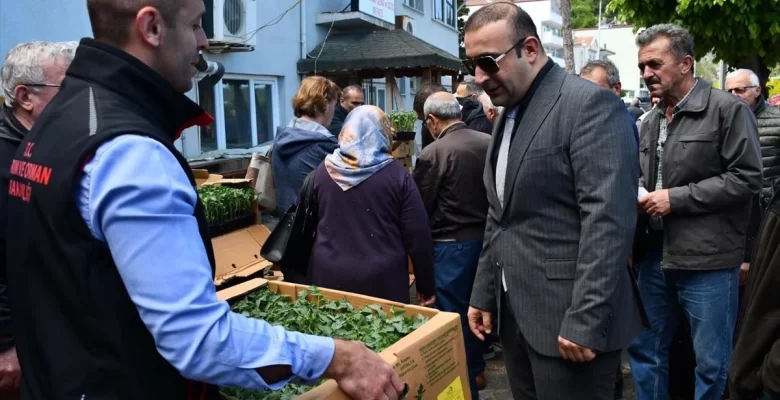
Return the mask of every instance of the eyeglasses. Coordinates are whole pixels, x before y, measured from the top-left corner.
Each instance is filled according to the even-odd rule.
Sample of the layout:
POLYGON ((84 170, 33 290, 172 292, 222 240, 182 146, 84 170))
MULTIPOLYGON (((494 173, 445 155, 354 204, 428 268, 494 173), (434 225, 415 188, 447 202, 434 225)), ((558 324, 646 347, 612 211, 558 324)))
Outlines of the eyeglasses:
POLYGON ((492 74, 499 72, 500 70, 499 62, 509 53, 518 46, 525 41, 529 37, 525 37, 517 42, 515 45, 503 53, 496 57, 485 55, 474 58, 463 60, 462 63, 468 74, 474 76, 477 68, 478 67, 484 71, 485 73, 492 74))
POLYGON ((62 85, 54 84, 44 83, 41 83, 37 84, 24 84, 24 86, 33 87, 49 87, 60 88, 61 86, 62 85))
POLYGON ((754 86, 737 87, 729 89, 727 89, 727 92, 734 94, 743 94, 749 89, 756 88, 759 86, 752 85, 754 86))

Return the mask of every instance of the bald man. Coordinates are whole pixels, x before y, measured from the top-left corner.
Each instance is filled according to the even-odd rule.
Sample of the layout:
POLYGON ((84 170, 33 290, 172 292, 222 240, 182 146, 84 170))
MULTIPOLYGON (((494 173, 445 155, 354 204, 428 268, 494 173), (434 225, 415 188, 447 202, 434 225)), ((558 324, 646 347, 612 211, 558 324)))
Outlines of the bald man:
POLYGON ((461 111, 458 100, 448 92, 438 92, 429 96, 423 106, 423 121, 435 140, 422 150, 417 160, 413 175, 421 194, 429 219, 434 241, 435 255, 435 273, 437 304, 439 309, 460 314, 463 328, 471 388, 472 399, 478 399, 478 389, 485 386, 483 350, 483 345, 474 335, 468 334, 467 312, 483 239, 488 207, 488 203, 483 178, 490 136, 468 128, 461 120, 461 111))

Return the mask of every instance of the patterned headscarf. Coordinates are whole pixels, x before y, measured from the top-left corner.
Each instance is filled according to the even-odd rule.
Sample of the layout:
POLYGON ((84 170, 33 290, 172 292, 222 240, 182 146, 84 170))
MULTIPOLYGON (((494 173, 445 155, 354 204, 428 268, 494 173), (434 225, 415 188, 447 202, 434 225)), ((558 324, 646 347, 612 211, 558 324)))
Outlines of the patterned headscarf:
POLYGON ((390 148, 392 141, 391 123, 384 112, 380 108, 369 105, 356 107, 348 114, 338 138, 339 146, 334 152, 326 157, 325 166, 331 178, 345 191, 356 186, 386 166, 393 162, 390 148))

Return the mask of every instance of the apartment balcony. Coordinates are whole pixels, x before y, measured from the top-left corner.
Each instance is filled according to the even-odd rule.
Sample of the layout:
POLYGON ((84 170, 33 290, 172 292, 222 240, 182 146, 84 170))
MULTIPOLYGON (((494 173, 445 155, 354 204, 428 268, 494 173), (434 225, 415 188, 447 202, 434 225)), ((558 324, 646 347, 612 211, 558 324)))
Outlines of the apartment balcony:
POLYGON ((551 6, 550 9, 544 10, 541 16, 541 23, 559 28, 563 27, 562 26, 562 19, 560 11, 551 6))
POLYGON ((557 35, 550 31, 546 31, 548 32, 543 32, 540 38, 543 46, 546 49, 563 49, 563 38, 557 35))
POLYGON ((325 27, 331 27, 342 30, 374 30, 378 29, 393 30, 395 26, 374 16, 361 12, 349 12, 329 13, 317 13, 315 23, 320 26, 325 27))

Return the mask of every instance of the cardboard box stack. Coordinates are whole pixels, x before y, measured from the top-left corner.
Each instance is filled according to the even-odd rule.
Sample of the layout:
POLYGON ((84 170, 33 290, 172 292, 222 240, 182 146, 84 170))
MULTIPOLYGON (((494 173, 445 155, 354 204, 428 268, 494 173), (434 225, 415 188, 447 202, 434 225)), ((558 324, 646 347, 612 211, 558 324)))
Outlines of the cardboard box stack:
MULTIPOLYGON (((256 205, 253 219, 254 223, 223 235, 212 238, 212 246, 215 254, 216 268, 214 284, 219 288, 225 288, 245 281, 254 277, 263 277, 269 280, 277 280, 282 278, 280 273, 272 271, 272 264, 260 256, 260 248, 270 234, 268 228, 259 223, 259 216, 256 205)), ((204 185, 223 185, 238 186, 249 185, 249 179, 225 179, 220 175, 210 174, 205 170, 199 170, 193 169, 197 187, 204 185)))
MULTIPOLYGON (((325 298, 333 300, 347 299, 356 309, 378 303, 386 313, 392 308, 405 311, 407 315, 424 315, 430 319, 425 324, 382 352, 380 356, 393 365, 396 371, 409 386, 409 393, 405 398, 419 400, 471 400, 463 338, 459 315, 452 313, 440 312, 434 309, 392 302, 376 298, 327 289, 319 289, 325 298)), ((260 256, 260 248, 270 234, 269 229, 259 223, 213 238, 212 243, 216 260, 215 285, 220 299, 232 302, 239 300, 249 293, 265 286, 270 289, 284 294, 295 300, 305 286, 283 282, 281 274, 273 269, 271 263, 260 256)), ((335 381, 328 381, 294 400, 348 400, 347 396, 339 389, 335 381)), ((206 184, 240 184, 241 179, 224 179, 218 175, 210 175, 206 172, 196 172, 197 187, 206 184)), ((398 161, 408 158, 409 168, 414 148, 404 147, 399 154, 407 154, 398 161)), ((411 286, 414 280, 412 263, 410 259, 408 266, 411 286)), ((233 400, 223 395, 225 400, 233 400)))

